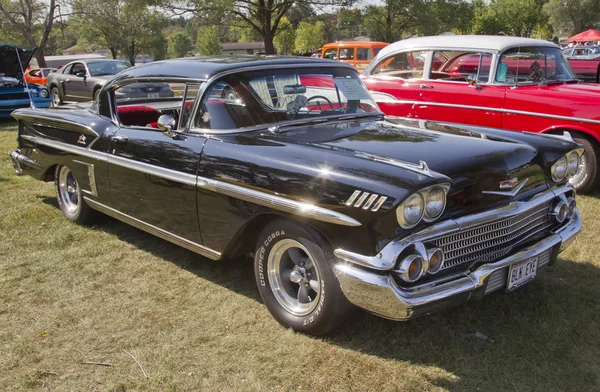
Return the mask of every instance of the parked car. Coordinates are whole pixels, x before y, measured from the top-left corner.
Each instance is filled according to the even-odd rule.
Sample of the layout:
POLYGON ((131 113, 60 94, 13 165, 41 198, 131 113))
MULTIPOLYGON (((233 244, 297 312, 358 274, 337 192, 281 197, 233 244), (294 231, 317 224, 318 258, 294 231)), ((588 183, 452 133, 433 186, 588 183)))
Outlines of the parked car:
POLYGON ((32 69, 26 70, 25 74, 25 78, 26 82, 38 84, 44 86, 46 85, 46 81, 47 77, 51 72, 55 72, 57 70, 54 68, 38 68, 36 69, 32 69))
MULTIPOLYGON (((90 60, 80 60, 69 63, 47 77, 47 86, 51 92, 53 106, 58 106, 65 101, 71 101, 80 102, 93 100, 104 84, 118 73, 128 68, 129 65, 119 60, 103 59, 94 59, 90 60)), ((141 82, 123 89, 115 95, 117 99, 135 99, 165 97, 173 97, 174 93, 166 83, 141 82)))
POLYGON ((488 36, 437 36, 406 39, 384 48, 364 73, 364 82, 386 115, 460 123, 518 131, 561 134, 566 131, 586 149, 579 172, 571 179, 578 192, 587 192, 598 187, 600 176, 598 166, 600 159, 600 86, 580 83, 557 45, 546 41, 514 37, 488 36))
POLYGON ((582 58, 587 59, 596 57, 600 56, 600 46, 575 46, 573 47, 568 47, 563 49, 563 53, 567 59, 575 59, 582 58))
POLYGON ((582 149, 566 135, 540 135, 464 126, 451 126, 428 121, 401 123, 386 121, 352 66, 340 62, 306 58, 262 58, 245 59, 225 58, 167 60, 125 70, 102 87, 91 109, 51 110, 21 109, 12 114, 19 121, 18 146, 10 155, 17 173, 54 182, 60 210, 69 221, 87 223, 99 211, 214 260, 253 255, 255 279, 264 304, 280 324, 310 334, 325 334, 344 321, 354 305, 388 319, 407 320, 498 291, 511 291, 535 278, 538 270, 557 261, 557 254, 566 248, 582 228, 574 191, 567 179, 577 172, 582 149), (114 100, 116 89, 152 79, 166 83, 188 81, 180 101, 158 98, 144 105, 114 100))
POLYGON ((23 70, 26 69, 32 57, 35 52, 36 48, 27 49, 18 47, 12 45, 0 44, 0 118, 9 118, 12 111, 19 108, 29 107, 33 104, 36 107, 44 108, 49 107, 51 102, 48 89, 43 86, 32 83, 26 83, 23 77, 23 70))
POLYGON ((567 59, 570 65, 577 78, 585 82, 598 83, 600 82, 600 54, 595 56, 589 56, 589 58, 583 58, 583 56, 579 58, 573 58, 567 59))
POLYGON ((365 69, 376 56, 382 48, 383 48, 390 44, 385 42, 365 41, 340 41, 342 42, 329 43, 323 46, 322 51, 322 58, 337 60, 353 65, 357 69, 361 70, 365 69))

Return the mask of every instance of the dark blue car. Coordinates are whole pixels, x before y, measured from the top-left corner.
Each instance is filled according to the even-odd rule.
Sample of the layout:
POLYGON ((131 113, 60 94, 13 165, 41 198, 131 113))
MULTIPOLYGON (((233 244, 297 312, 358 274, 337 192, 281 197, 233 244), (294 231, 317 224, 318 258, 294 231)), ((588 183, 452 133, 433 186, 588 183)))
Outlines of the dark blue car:
POLYGON ((26 108, 30 107, 43 108, 49 107, 51 102, 49 91, 46 87, 36 84, 30 83, 26 83, 23 78, 23 72, 27 67, 36 49, 37 48, 26 49, 10 45, 2 44, 0 47, 0 118, 9 118, 12 111, 19 108, 26 108))

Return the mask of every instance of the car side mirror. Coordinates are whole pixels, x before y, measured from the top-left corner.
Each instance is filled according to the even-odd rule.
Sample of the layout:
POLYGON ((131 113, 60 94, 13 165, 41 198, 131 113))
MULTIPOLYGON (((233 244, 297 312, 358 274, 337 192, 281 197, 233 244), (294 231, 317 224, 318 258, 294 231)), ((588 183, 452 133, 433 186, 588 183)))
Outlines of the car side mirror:
POLYGON ((173 130, 175 126, 175 119, 170 115, 166 115, 166 114, 160 116, 157 122, 157 125, 160 130, 168 136, 171 137, 173 136, 173 130))
POLYGON ((86 78, 87 75, 85 71, 80 71, 76 73, 76 76, 79 77, 86 78))
POLYGON ((476 77, 469 75, 467 78, 467 82, 470 87, 476 88, 478 89, 482 87, 479 84, 477 77, 476 77))

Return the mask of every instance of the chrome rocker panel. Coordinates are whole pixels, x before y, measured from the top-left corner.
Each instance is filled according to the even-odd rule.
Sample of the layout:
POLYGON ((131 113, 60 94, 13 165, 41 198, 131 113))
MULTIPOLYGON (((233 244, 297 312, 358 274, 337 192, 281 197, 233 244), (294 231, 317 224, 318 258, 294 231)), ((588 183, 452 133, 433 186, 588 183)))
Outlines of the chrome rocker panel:
MULTIPOLYGON (((567 224, 559 228, 542 240, 495 262, 484 264, 469 273, 457 276, 452 280, 447 279, 428 283, 408 289, 401 288, 396 283, 390 272, 375 268, 365 268, 365 264, 354 257, 351 261, 336 250, 336 256, 343 259, 334 265, 334 271, 348 300, 355 305, 379 316, 394 320, 406 320, 467 302, 470 298, 478 298, 504 287, 496 285, 487 289, 488 281, 495 272, 508 274, 507 268, 511 265, 534 256, 550 252, 550 258, 563 251, 581 230, 582 226, 579 210, 577 209, 567 224)), ((398 244, 393 242, 386 247, 376 258, 387 253, 385 249, 398 244)), ((529 206, 538 204, 539 200, 523 203, 529 206)), ((558 192, 554 190, 553 195, 561 194, 562 187, 558 192)), ((573 190, 569 186, 567 190, 573 190)))

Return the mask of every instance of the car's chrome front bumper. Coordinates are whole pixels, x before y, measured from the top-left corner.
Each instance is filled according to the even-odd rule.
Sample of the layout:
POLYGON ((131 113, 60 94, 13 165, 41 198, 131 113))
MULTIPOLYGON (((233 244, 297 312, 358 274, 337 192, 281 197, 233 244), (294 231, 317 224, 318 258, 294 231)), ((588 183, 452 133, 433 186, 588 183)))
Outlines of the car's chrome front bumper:
MULTIPOLYGON (((505 287, 509 266, 535 256, 540 256, 539 266, 553 263, 557 255, 571 243, 582 227, 579 211, 575 210, 574 214, 567 223, 552 232, 545 238, 536 243, 513 253, 506 257, 494 262, 481 265, 476 269, 451 278, 437 280, 407 289, 400 287, 395 281, 389 268, 382 268, 395 262, 381 259, 381 264, 367 267, 367 261, 386 257, 385 248, 378 256, 361 258, 357 255, 339 250, 336 251, 336 256, 341 259, 334 267, 334 271, 348 300, 357 306, 383 317, 396 320, 405 320, 463 303, 470 299, 478 298, 505 287)), ((398 241, 387 246, 397 247, 398 241)), ((562 190, 553 194, 560 194, 562 190)))

